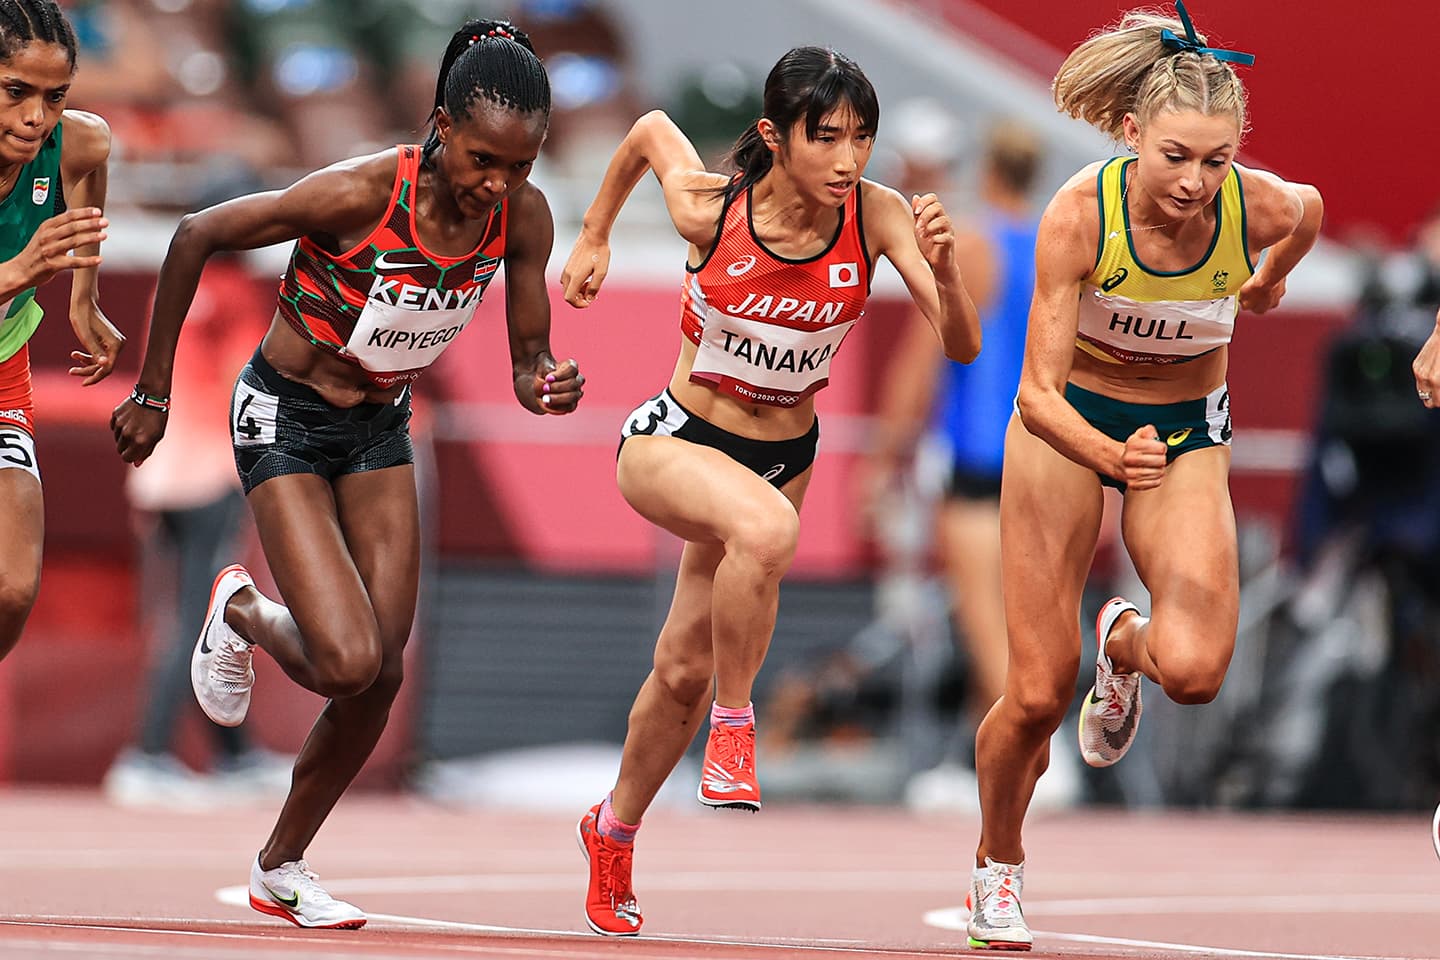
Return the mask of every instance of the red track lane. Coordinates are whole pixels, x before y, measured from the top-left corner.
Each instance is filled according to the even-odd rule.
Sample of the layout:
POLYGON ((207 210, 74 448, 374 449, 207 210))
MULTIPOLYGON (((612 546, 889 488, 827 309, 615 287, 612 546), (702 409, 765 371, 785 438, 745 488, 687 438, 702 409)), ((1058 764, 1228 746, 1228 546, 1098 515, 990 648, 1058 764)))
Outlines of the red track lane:
MULTIPOLYGON (((440 809, 409 798, 373 795, 346 798, 308 856, 326 888, 373 914, 362 931, 305 931, 240 906, 250 858, 271 827, 271 809, 226 809, 207 814, 120 810, 106 805, 94 792, 0 792, 0 959, 61 953, 100 960, 277 957, 437 958, 466 957, 762 960, 907 959, 967 954, 960 914, 977 827, 973 816, 916 816, 892 810, 770 807, 754 818, 708 811, 651 813, 637 847, 635 884, 646 915, 645 937, 610 940, 588 933, 580 911, 586 877, 570 814, 440 809)), ((1319 960, 1341 957, 1435 958, 1440 950, 1440 870, 1429 842, 1428 817, 1139 814, 1081 811, 1034 819, 1027 829, 1026 913, 1037 938, 1033 957, 1319 960)))

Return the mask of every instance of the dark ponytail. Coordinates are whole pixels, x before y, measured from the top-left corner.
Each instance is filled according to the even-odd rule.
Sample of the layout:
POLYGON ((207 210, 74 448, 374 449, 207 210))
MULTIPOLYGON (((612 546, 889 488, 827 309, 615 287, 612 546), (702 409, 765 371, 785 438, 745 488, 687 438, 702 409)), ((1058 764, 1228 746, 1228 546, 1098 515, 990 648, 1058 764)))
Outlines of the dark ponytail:
POLYGON ((548 76, 528 36, 506 20, 472 19, 453 35, 443 54, 438 74, 430 130, 424 145, 424 155, 428 161, 439 143, 434 124, 435 111, 442 107, 454 119, 466 119, 475 100, 482 97, 497 105, 523 113, 540 112, 547 120, 552 106, 548 76))
MULTIPOLYGON (((860 129, 873 134, 878 130, 879 104, 874 88, 856 62, 833 50, 812 46, 792 48, 771 69, 765 83, 762 108, 764 116, 774 123, 783 142, 798 121, 804 120, 806 137, 813 140, 823 119, 838 107, 847 106, 855 113, 860 129)), ((725 189, 726 197, 733 197, 747 190, 766 175, 773 165, 773 154, 760 134, 757 120, 736 140, 728 159, 739 174, 725 189)))

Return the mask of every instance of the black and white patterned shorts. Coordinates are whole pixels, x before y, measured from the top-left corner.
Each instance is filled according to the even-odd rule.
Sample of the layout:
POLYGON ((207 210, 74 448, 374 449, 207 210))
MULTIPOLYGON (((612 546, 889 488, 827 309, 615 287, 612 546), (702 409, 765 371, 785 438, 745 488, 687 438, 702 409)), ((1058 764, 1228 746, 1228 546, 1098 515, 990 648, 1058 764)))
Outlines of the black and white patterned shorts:
POLYGON ((622 428, 620 446, 631 436, 644 435, 669 436, 717 449, 778 488, 808 469, 815 460, 819 436, 818 417, 802 436, 775 441, 753 439, 730 433, 687 411, 667 389, 643 403, 628 415, 622 428))
POLYGON ((267 479, 290 474, 316 474, 330 481, 341 475, 382 469, 414 462, 408 426, 411 413, 409 386, 390 403, 363 403, 347 409, 331 405, 309 386, 285 379, 264 359, 259 348, 237 378, 230 410, 230 427, 237 470, 246 495, 267 479))

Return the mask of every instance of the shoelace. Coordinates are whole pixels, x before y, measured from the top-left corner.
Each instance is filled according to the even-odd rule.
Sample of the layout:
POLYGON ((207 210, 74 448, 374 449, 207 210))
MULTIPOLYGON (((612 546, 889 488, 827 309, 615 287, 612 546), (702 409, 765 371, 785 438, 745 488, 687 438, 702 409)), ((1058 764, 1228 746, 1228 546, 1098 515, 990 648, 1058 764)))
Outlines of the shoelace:
POLYGON ((612 845, 602 841, 599 845, 601 894, 608 899, 617 916, 623 914, 636 918, 640 916, 637 900, 631 888, 633 856, 633 847, 627 844, 612 845))
POLYGON ((242 691, 249 688, 252 682, 250 671, 254 647, 235 635, 222 638, 218 643, 216 655, 212 663, 211 672, 216 681, 232 691, 242 691))
POLYGON ((1097 712, 1106 719, 1118 719, 1124 716, 1128 703, 1132 699, 1134 687, 1138 682, 1139 674, 1116 674, 1106 670, 1097 671, 1096 690, 1103 702, 1097 712))
POLYGON ((987 923, 1000 926, 1013 924, 1022 920, 1022 915, 1019 908, 1018 897, 1013 885, 1018 878, 1017 872, 1000 865, 995 865, 992 860, 986 879, 982 883, 980 898, 980 907, 987 923))
POLYGON ((717 759, 726 770, 737 772, 743 771, 743 766, 736 766, 736 760, 754 756, 754 726, 739 727, 721 723, 716 728, 716 749, 717 759))
POLYGON ((311 870, 305 860, 283 863, 278 869, 283 879, 290 884, 293 892, 303 892, 303 902, 313 905, 319 905, 335 901, 317 882, 320 876, 311 870))

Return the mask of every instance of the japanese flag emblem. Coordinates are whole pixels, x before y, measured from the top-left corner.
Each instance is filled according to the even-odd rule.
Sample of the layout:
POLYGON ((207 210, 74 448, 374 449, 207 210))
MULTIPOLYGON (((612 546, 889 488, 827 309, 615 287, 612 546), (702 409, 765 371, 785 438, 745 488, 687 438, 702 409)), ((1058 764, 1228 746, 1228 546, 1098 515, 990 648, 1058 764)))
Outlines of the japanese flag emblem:
POLYGON ((50 187, 50 177, 39 177, 34 179, 32 190, 32 200, 35 205, 43 205, 48 198, 50 187))
POLYGON ((858 264, 854 262, 829 264, 829 287, 834 288, 844 288, 857 286, 859 281, 858 264))

